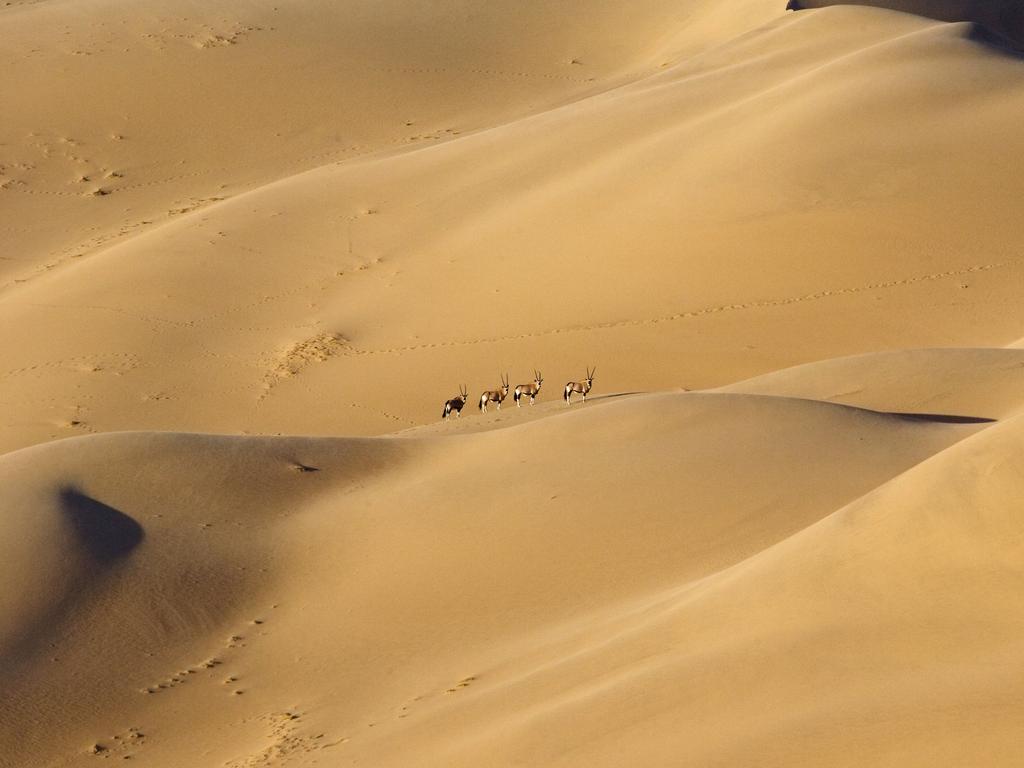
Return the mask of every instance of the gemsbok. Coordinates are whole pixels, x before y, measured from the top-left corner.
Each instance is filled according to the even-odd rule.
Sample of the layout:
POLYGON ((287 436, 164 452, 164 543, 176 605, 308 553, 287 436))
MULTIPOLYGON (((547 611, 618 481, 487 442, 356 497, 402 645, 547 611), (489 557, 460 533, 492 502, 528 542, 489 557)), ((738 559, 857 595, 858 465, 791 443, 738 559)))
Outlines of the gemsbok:
POLYGON ((572 393, 581 393, 584 404, 586 397, 592 388, 593 378, 597 368, 590 370, 588 366, 586 380, 583 382, 570 382, 565 385, 564 392, 564 398, 567 404, 571 404, 571 397, 572 393))
POLYGON ((534 374, 535 378, 532 384, 518 384, 514 390, 514 399, 517 407, 520 407, 520 401, 523 396, 528 396, 532 406, 540 390, 543 382, 541 373, 535 369, 534 374))
POLYGON ((481 394, 479 404, 480 412, 487 413, 487 403, 492 402, 497 403, 497 409, 500 411, 501 404, 507 396, 510 388, 508 381, 508 376, 506 373, 502 378, 502 385, 499 391, 486 391, 481 394))
POLYGON ((458 418, 461 416, 461 411, 468 400, 468 387, 460 384, 460 395, 448 400, 444 404, 443 415, 443 419, 448 419, 453 410, 458 418))

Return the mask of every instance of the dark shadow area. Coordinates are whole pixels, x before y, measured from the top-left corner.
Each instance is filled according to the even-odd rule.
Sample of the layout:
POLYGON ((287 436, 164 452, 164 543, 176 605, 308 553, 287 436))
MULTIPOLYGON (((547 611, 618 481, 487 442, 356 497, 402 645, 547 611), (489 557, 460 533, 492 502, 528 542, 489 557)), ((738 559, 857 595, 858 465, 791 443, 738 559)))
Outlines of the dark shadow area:
POLYGON ((938 423, 963 424, 970 424, 993 423, 998 420, 992 418, 954 415, 939 414, 889 412, 887 415, 914 421, 922 421, 938 423))
POLYGON ((1024 59, 1024 38, 1018 42, 1003 36, 980 24, 973 23, 966 39, 990 47, 995 48, 1007 55, 1020 59, 1024 59))
POLYGON ((972 41, 994 48, 1017 58, 1024 58, 1024 2, 1018 0, 789 0, 785 10, 798 11, 815 9, 838 5, 860 5, 883 8, 922 16, 946 22, 972 22, 967 37, 972 41))
POLYGON ((144 538, 144 529, 135 520, 116 509, 86 495, 73 488, 63 488, 60 493, 62 511, 82 546, 97 560, 108 563, 127 556, 144 538))

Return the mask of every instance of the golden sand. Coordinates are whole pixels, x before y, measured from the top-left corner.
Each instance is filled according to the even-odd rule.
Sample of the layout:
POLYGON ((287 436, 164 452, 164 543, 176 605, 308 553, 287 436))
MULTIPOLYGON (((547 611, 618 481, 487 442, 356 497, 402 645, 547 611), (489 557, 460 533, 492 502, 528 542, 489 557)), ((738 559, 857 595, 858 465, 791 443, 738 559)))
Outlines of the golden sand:
POLYGON ((1019 764, 1024 548, 1017 506, 1024 490, 1023 174, 1024 76, 1020 9, 981 3, 907 0, 786 12, 780 1, 341 2, 44 0, 0 6, 0 351, 0 767, 67 768, 126 758, 144 766, 910 766, 1019 764), (481 391, 530 382, 538 369, 545 380, 535 405, 476 408, 481 391), (563 403, 564 383, 581 379, 597 366, 588 402, 563 403), (461 384, 470 394, 460 418, 439 419, 461 384))

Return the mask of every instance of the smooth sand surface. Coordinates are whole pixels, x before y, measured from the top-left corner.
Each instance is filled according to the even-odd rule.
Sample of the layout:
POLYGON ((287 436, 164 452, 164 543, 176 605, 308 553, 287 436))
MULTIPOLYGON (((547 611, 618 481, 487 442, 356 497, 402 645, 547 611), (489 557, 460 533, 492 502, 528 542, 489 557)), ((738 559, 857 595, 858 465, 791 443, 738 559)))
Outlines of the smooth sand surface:
POLYGON ((43 0, 0 5, 0 243, 0 767, 90 766, 106 760, 146 766, 907 766, 1018 765, 1022 701, 1024 425, 1024 175, 1024 62, 1017 4, 897 0, 784 12, 785 2, 338 2, 43 0), (476 410, 480 391, 530 382, 535 368, 544 376, 537 404, 476 410), (564 382, 583 379, 587 365, 598 367, 587 404, 561 402, 564 382), (470 396, 460 418, 440 421, 442 405, 465 384, 470 396))

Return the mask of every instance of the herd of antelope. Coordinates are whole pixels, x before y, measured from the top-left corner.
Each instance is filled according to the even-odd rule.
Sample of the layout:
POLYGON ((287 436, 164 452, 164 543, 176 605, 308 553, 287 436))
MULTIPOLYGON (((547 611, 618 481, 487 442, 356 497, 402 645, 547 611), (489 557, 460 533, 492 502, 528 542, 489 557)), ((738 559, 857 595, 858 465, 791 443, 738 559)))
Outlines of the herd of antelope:
MULTIPOLYGON (((507 373, 501 377, 501 385, 498 389, 485 391, 480 396, 478 405, 481 412, 486 414, 488 404, 495 403, 498 411, 511 390, 507 373)), ((523 397, 529 397, 530 406, 534 404, 543 383, 542 373, 534 369, 534 379, 532 383, 518 385, 512 390, 516 406, 520 408, 523 397)), ((596 368, 591 370, 588 366, 586 380, 567 382, 562 394, 566 404, 570 404, 573 393, 582 395, 582 400, 585 404, 587 394, 591 391, 596 368)), ((447 420, 453 412, 459 418, 463 408, 468 401, 468 387, 464 385, 460 387, 460 394, 444 402, 442 418, 447 420)))

